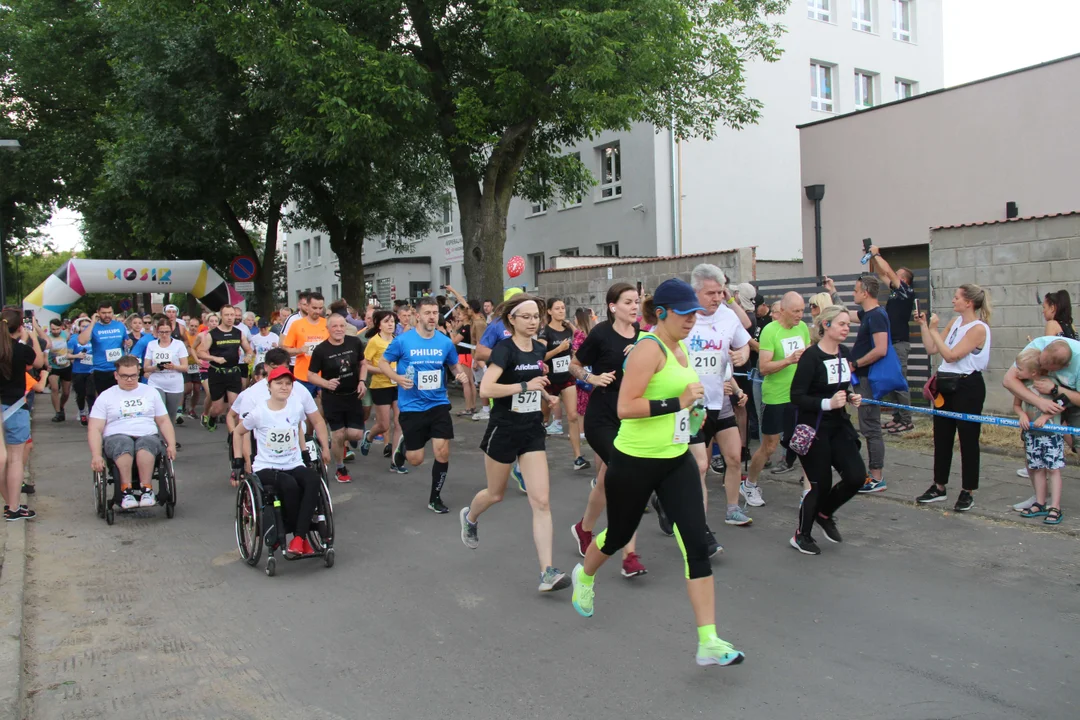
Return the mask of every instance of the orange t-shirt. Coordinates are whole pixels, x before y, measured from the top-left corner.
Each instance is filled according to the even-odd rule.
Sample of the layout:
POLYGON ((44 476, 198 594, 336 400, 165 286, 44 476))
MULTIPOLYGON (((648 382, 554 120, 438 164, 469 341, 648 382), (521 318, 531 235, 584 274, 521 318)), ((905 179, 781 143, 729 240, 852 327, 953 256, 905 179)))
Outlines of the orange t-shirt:
POLYGON ((293 322, 283 344, 283 347, 292 348, 305 348, 305 353, 295 356, 294 376, 299 380, 307 381, 309 364, 314 347, 329 337, 325 318, 320 318, 315 324, 306 318, 300 318, 293 322))

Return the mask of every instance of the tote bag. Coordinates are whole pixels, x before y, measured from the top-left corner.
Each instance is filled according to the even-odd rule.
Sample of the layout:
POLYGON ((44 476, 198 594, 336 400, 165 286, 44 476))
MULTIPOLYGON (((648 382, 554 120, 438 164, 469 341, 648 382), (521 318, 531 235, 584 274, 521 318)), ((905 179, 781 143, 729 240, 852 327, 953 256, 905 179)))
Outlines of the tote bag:
MULTIPOLYGON (((870 366, 868 377, 874 400, 880 400, 891 392, 908 391, 908 383, 904 376, 900 362, 891 341, 891 325, 886 312, 886 318, 888 330, 888 341, 886 355, 870 366)), ((884 313, 884 308, 878 308, 884 313)))

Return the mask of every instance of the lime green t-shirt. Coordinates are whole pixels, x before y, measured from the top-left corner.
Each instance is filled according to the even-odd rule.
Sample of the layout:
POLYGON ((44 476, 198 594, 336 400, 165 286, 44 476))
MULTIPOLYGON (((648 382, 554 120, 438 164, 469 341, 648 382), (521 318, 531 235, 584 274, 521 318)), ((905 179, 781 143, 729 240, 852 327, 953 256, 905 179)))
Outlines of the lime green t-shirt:
MULTIPOLYGON (((795 326, 789 329, 783 327, 781 323, 774 321, 762 328, 759 338, 760 351, 772 351, 772 360, 776 361, 788 357, 798 350, 807 348, 810 344, 810 337, 807 325, 801 321, 795 326)), ((765 376, 762 388, 762 402, 767 405, 778 405, 790 402, 790 389, 797 365, 791 364, 778 372, 765 376)))

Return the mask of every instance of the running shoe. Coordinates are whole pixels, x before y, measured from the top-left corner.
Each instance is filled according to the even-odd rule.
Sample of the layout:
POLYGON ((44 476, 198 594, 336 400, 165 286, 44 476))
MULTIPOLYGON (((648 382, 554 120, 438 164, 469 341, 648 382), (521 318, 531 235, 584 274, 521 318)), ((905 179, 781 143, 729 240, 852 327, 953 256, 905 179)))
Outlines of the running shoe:
POLYGON ((656 513, 660 531, 665 535, 669 537, 674 536, 674 530, 672 524, 666 514, 657 496, 654 493, 650 502, 652 507, 656 513))
POLYGON ((546 431, 548 435, 559 435, 563 433, 563 428, 561 422, 557 420, 554 420, 547 426, 546 431))
POLYGON ((345 462, 351 462, 355 460, 355 453, 351 448, 347 448, 344 453, 343 460, 345 462))
POLYGON ((146 490, 140 496, 138 505, 142 508, 148 508, 156 505, 156 498, 154 492, 151 490, 146 490))
POLYGON ((640 558, 638 554, 634 553, 630 553, 623 559, 621 573, 623 577, 630 578, 636 577, 642 575, 647 574, 647 570, 644 565, 640 562, 640 558))
POLYGON ((88 416, 86 412, 80 412, 79 419, 80 424, 85 427, 88 425, 88 416))
POLYGON ((572 605, 577 612, 584 617, 592 617, 594 609, 595 577, 592 583, 586 585, 582 579, 584 572, 583 566, 580 563, 576 565, 571 574, 571 578, 573 587, 572 600, 572 605))
POLYGON ((392 463, 391 463, 390 467, 390 471, 396 473, 400 475, 408 474, 409 470, 403 466, 398 466, 392 463))
POLYGON ((307 556, 316 555, 315 550, 310 543, 306 537, 302 539, 303 554, 307 556))
POLYGON ((21 492, 28 495, 36 494, 36 489, 35 484, 23 483, 21 487, 21 492))
POLYGON ((916 502, 919 504, 926 504, 944 501, 947 499, 947 493, 945 489, 938 489, 937 484, 932 484, 926 492, 916 498, 916 502))
POLYGON ((484 405, 479 411, 472 415, 472 421, 485 421, 489 419, 490 415, 490 408, 488 405, 484 405))
POLYGON ((139 502, 129 489, 128 491, 124 491, 121 503, 121 508, 124 510, 131 510, 139 507, 139 502))
POLYGON ((809 555, 820 555, 820 549, 812 537, 803 535, 795 535, 789 540, 789 544, 801 553, 809 555))
POLYGON ((591 463, 582 456, 578 456, 574 461, 573 466, 574 471, 585 469, 591 468, 591 463))
POLYGON ((582 529, 581 520, 577 523, 571 526, 571 530, 580 556, 584 558, 587 550, 592 541, 593 535, 592 531, 586 531, 582 529))
POLYGON ((210 430, 209 423, 209 416, 204 413, 201 417, 201 423, 204 429, 210 430))
POLYGON ((550 592, 565 589, 571 585, 571 580, 566 574, 549 565, 540 577, 539 592, 550 592))
POLYGON ((464 545, 472 550, 478 548, 478 523, 473 523, 468 520, 469 507, 465 507, 460 511, 461 533, 461 538, 464 545))
POLYGON ((64 422, 64 418, 62 413, 56 412, 52 418, 51 417, 51 422, 55 423, 64 422))
POLYGON ((739 664, 745 659, 745 655, 726 642, 718 638, 713 638, 704 643, 699 643, 696 656, 696 663, 700 666, 709 666, 713 665, 724 666, 739 664))
POLYGON ((753 522, 751 518, 744 513, 741 508, 734 508, 726 513, 725 523, 730 525, 743 526, 749 525, 753 522))
POLYGON ((711 460, 710 465, 710 469, 714 474, 723 475, 726 473, 726 464, 722 455, 716 455, 711 460))
POLYGON ((1029 470, 1025 467, 1016 470, 1016 476, 1023 478, 1029 478, 1029 470))
POLYGON ((878 480, 868 475, 862 487, 858 491, 858 493, 865 494, 884 492, 887 488, 887 484, 884 478, 878 480))
POLYGON ((368 455, 371 447, 372 441, 371 443, 370 433, 365 432, 363 439, 359 446, 360 453, 364 456, 368 455))
POLYGON ((216 430, 218 422, 218 417, 212 417, 208 419, 207 429, 211 432, 217 431, 216 430))
POLYGON ((527 494, 524 478, 517 463, 516 462, 511 471, 511 478, 515 483, 521 493, 527 494))
POLYGON ((294 536, 287 546, 286 554, 296 557, 301 557, 314 554, 314 550, 306 540, 305 538, 294 536))
POLYGON ((403 467, 405 463, 405 441, 403 434, 394 449, 392 460, 393 460, 393 464, 399 467, 403 467))
POLYGON ((383 450, 383 457, 389 459, 392 454, 392 447, 389 443, 384 443, 383 450))
MULTIPOLYGON (((1028 509, 1036 503, 1037 499, 1033 494, 1029 499, 1019 503, 1013 505, 1012 507, 1013 511, 1018 512, 1022 512, 1028 509)), ((26 491, 24 485, 24 493, 26 491)))
POLYGON ((335 475, 338 482, 341 483, 351 483, 351 477, 345 467, 342 466, 337 468, 335 475))
POLYGON ((954 506, 955 512, 967 512, 975 507, 974 499, 972 494, 966 490, 962 489, 954 506))
POLYGON ((442 502, 441 498, 437 497, 429 502, 428 508, 437 514, 446 514, 449 512, 449 508, 442 502))
POLYGON ((5 506, 4 511, 4 515, 5 521, 12 522, 22 520, 32 520, 36 518, 36 513, 24 505, 20 505, 17 509, 12 510, 5 506))
POLYGON ((751 485, 747 482, 740 482, 739 492, 746 498, 746 504, 753 507, 760 507, 766 504, 762 496, 759 486, 755 484, 751 485))
POLYGON ((723 549, 717 540, 715 535, 707 525, 706 528, 706 536, 708 548, 708 556, 711 558, 718 554, 723 552, 723 549))
POLYGON ((776 466, 770 471, 772 475, 778 475, 785 474, 793 470, 795 466, 794 463, 788 464, 785 459, 782 459, 777 462, 776 466))
POLYGON ((826 517, 819 513, 817 514, 816 521, 823 531, 827 539, 834 543, 842 543, 842 537, 839 532, 833 517, 826 517))
POLYGON ((175 416, 175 425, 179 426, 184 424, 184 419, 183 414, 178 410, 175 416))

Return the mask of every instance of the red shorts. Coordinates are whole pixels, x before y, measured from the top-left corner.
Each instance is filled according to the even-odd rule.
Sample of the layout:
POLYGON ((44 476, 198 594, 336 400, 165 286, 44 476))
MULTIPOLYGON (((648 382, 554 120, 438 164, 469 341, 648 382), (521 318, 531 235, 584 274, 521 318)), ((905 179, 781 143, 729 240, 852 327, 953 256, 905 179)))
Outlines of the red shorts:
POLYGON ((459 364, 464 367, 472 367, 472 354, 458 354, 459 364))

